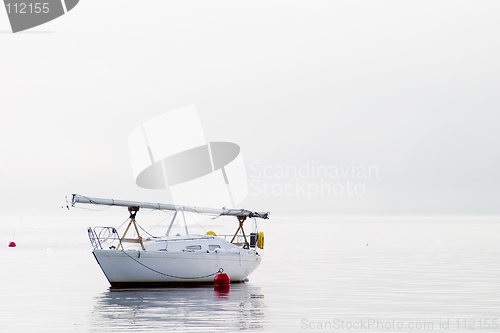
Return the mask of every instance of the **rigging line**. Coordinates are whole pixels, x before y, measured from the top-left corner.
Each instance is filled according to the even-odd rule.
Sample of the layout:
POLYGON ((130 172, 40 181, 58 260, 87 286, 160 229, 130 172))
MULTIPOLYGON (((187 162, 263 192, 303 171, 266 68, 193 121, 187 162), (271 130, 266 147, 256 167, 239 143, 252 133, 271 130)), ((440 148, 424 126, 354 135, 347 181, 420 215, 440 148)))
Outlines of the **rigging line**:
POLYGON ((94 208, 78 206, 74 206, 73 208, 85 210, 97 212, 101 212, 106 210, 110 208, 110 206, 104 207, 94 208))
POLYGON ((193 217, 191 214, 187 213, 186 214, 188 218, 188 219, 192 221, 202 229, 205 231, 203 232, 207 232, 207 230, 194 218, 193 217))
POLYGON ((147 234, 153 238, 158 238, 158 237, 153 235, 144 229, 141 225, 137 223, 138 227, 147 234))
POLYGON ((125 222, 122 222, 122 224, 116 228, 114 229, 117 230, 118 230, 130 219, 128 218, 123 221, 125 222))
MULTIPOLYGON (((169 216, 165 218, 160 221, 160 222, 153 226, 148 229, 151 230, 152 230, 158 226, 163 223, 172 216, 169 216)), ((145 232, 149 234, 148 230, 147 232, 146 230, 145 232)), ((171 215, 173 215, 172 213, 171 215)), ((153 237, 155 237, 154 235, 153 237)), ((142 230, 142 227, 141 228, 142 230)))
POLYGON ((144 215, 148 215, 156 211, 156 210, 148 208, 141 208, 141 214, 144 215))
POLYGON ((174 278, 183 279, 196 279, 209 277, 215 275, 224 271, 223 268, 221 268, 216 272, 205 276, 193 277, 182 277, 170 275, 156 270, 140 262, 131 256, 123 250, 121 250, 122 252, 134 261, 144 267, 156 273, 166 276, 174 278))

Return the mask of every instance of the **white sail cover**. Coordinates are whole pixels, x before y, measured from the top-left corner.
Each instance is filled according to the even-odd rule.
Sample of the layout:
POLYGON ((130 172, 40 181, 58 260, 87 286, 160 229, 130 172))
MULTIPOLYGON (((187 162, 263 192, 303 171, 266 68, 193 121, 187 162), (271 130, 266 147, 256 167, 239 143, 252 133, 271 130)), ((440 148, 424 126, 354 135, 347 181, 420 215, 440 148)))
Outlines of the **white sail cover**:
POLYGON ((228 209, 224 207, 220 209, 189 206, 184 206, 171 204, 155 203, 109 199, 98 198, 94 198, 76 194, 72 194, 72 206, 74 207, 76 203, 102 205, 112 206, 135 207, 158 210, 183 211, 204 214, 239 216, 256 217, 264 219, 268 219, 269 212, 256 212, 243 209, 228 209))

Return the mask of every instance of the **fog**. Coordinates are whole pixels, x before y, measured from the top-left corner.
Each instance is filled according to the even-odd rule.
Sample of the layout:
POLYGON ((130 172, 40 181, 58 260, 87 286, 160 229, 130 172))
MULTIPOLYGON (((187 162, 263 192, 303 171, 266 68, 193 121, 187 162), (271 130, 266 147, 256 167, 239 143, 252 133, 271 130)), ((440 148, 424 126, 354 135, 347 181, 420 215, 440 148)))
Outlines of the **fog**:
POLYGON ((500 214, 499 96, 500 80, 499 3, 494 1, 335 1, 167 2, 154 0, 146 6, 117 1, 95 2, 84 1, 64 17, 22 33, 10 34, 7 16, 0 17, 0 98, 2 109, 2 129, 0 133, 2 214, 18 216, 33 214, 60 214, 65 195, 73 193, 121 199, 170 202, 169 191, 142 189, 135 184, 128 147, 129 134, 141 123, 172 110, 195 104, 207 141, 228 141, 240 145, 248 176, 248 195, 238 206, 280 214, 500 214))

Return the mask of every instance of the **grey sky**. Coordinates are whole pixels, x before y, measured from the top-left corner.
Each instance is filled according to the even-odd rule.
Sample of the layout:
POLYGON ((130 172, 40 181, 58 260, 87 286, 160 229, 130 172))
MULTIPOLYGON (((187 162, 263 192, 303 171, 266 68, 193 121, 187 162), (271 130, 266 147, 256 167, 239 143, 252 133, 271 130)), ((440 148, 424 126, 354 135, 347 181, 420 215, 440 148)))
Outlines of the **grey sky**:
MULTIPOLYGON (((139 200, 168 201, 164 192, 141 189, 134 184, 128 152, 128 134, 140 124, 164 112, 195 103, 208 140, 239 143, 253 188, 241 206, 278 212, 364 214, 463 213, 500 214, 499 96, 500 80, 499 2, 491 1, 328 1, 175 2, 151 1, 147 5, 84 2, 62 17, 23 34, 0 33, 2 49, 0 56, 0 97, 2 108, 0 196, 4 212, 15 214, 57 211, 65 194, 74 193, 139 200), (321 185, 321 179, 310 177, 258 177, 258 171, 300 168, 308 165, 330 168, 376 166, 377 177, 328 177, 319 193, 304 193, 304 184, 321 185), (347 181, 364 186, 363 195, 328 195, 328 190, 347 181), (264 195, 256 189, 266 184, 274 187, 275 194, 264 195)), ((0 30, 10 30, 6 15, 0 17, 0 30)))

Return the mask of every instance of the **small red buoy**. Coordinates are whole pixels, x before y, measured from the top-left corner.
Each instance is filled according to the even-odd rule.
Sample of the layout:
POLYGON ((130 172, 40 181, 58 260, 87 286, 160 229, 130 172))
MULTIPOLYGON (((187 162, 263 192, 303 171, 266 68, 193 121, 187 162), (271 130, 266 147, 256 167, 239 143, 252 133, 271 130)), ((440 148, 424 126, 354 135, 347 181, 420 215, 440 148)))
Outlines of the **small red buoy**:
POLYGON ((226 273, 217 273, 214 279, 214 290, 219 294, 217 295, 221 296, 227 295, 230 289, 230 279, 226 273))
POLYGON ((217 273, 214 279, 214 286, 230 285, 230 280, 227 274, 225 273, 217 273))
POLYGON ((8 246, 11 247, 16 247, 16 243, 12 241, 11 241, 8 246))

